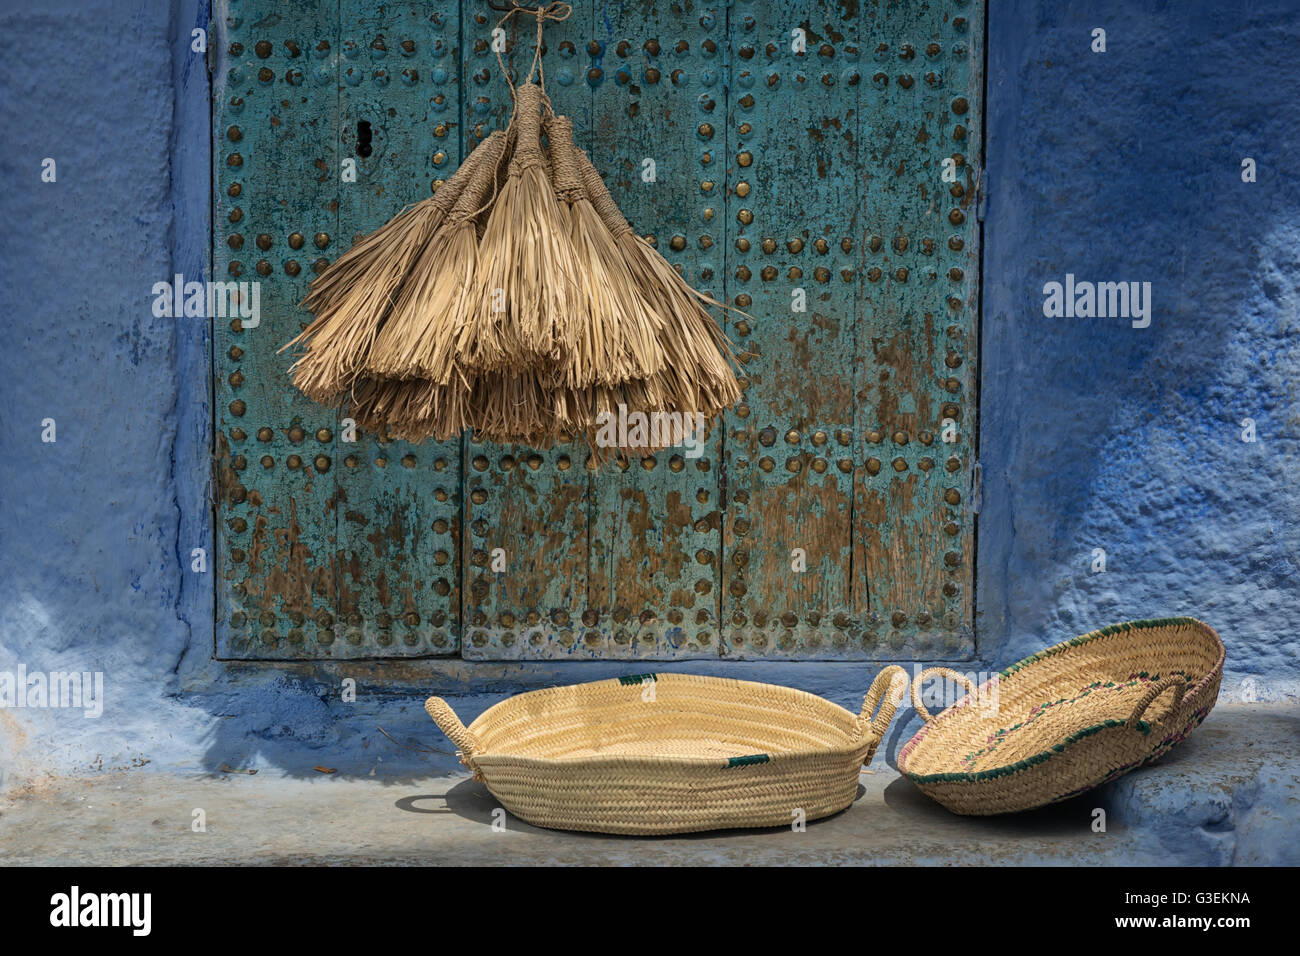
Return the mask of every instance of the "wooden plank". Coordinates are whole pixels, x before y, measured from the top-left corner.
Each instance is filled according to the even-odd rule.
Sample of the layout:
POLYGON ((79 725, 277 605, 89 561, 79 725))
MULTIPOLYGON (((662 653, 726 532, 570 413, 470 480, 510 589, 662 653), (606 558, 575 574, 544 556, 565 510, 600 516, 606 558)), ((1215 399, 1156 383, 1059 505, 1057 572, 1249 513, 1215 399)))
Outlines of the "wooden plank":
POLYGON ((973 652, 971 609, 973 519, 967 498, 974 443, 978 238, 975 198, 980 141, 982 4, 947 3, 932 5, 875 4, 863 9, 872 41, 867 81, 861 86, 862 163, 871 185, 864 200, 862 220, 867 272, 859 305, 859 363, 854 380, 859 397, 856 430, 865 467, 857 485, 854 563, 856 609, 866 620, 866 634, 885 656, 964 657, 973 652), (954 160, 955 182, 944 182, 944 159, 954 160))
MULTIPOLYGON (((639 234, 653 236, 657 247, 697 287, 723 296, 723 261, 727 229, 724 190, 726 10, 661 4, 651 8, 618 4, 606 6, 593 31, 602 55, 590 138, 584 142, 622 211, 639 234), (700 127, 707 122, 714 130, 711 139, 702 138, 700 127)), ((667 659, 718 656, 720 644, 718 621, 720 563, 719 428, 713 428, 704 446, 694 451, 680 447, 621 461, 594 476, 591 536, 591 642, 601 657, 667 659)))
MULTIPOLYGON (((417 445, 359 433, 356 445, 343 445, 337 497, 338 579, 343 646, 359 655, 406 657, 455 654, 459 649, 459 605, 458 572, 460 443, 430 441, 417 445)), ((436 181, 446 179, 460 162, 458 57, 459 7, 456 1, 375 5, 364 0, 343 0, 340 6, 340 62, 338 92, 338 132, 342 154, 356 161, 357 182, 339 182, 339 236, 345 243, 376 229, 405 207, 429 196, 436 181), (369 150, 359 140, 363 123, 370 129, 369 150)))
POLYGON ((333 51, 337 45, 336 9, 312 3, 250 3, 218 3, 215 11, 217 56, 214 90, 215 279, 259 282, 261 323, 253 329, 220 317, 214 321, 214 358, 221 578, 218 593, 217 656, 275 658, 331 656, 338 645, 335 636, 333 473, 315 436, 319 429, 333 427, 333 416, 288 388, 289 355, 276 352, 310 318, 297 307, 311 278, 312 235, 335 232, 333 171, 337 168, 333 51), (301 248, 290 246, 290 236, 307 237, 301 248))
MULTIPOLYGON (((547 450, 467 440, 464 462, 464 542, 461 566, 464 584, 465 657, 475 659, 588 656, 595 652, 587 643, 584 616, 590 621, 588 582, 590 483, 585 446, 563 443, 547 450)), ((513 103, 491 42, 500 16, 481 4, 465 17, 461 66, 466 81, 464 101, 466 146, 476 143, 494 129, 507 128, 513 103)), ((591 96, 586 70, 593 9, 591 3, 578 3, 568 21, 548 24, 545 31, 547 89, 557 109, 583 125, 589 116, 591 96)), ((506 24, 507 49, 501 55, 517 81, 523 80, 535 50, 536 20, 520 13, 506 24)))
POLYGON ((730 323, 734 338, 743 348, 748 385, 744 403, 727 416, 726 478, 729 495, 725 535, 724 596, 727 656, 797 658, 857 655, 850 585, 852 463, 848 449, 854 419, 855 293, 857 279, 856 214, 860 189, 856 93, 860 80, 857 14, 842 6, 789 2, 740 5, 733 11, 730 38, 735 85, 730 96, 727 219, 735 239, 727 244, 727 272, 734 303, 750 314, 730 323))

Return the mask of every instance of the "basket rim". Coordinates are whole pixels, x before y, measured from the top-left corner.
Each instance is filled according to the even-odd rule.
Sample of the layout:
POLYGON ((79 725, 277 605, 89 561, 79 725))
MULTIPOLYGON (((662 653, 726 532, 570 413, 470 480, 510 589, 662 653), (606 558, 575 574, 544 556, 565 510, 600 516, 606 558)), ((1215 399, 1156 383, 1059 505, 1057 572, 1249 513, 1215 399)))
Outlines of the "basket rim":
MULTIPOLYGON (((924 725, 899 751, 896 761, 898 770, 917 785, 946 782, 980 782, 1007 776, 1044 763, 1054 757, 1062 755, 1076 744, 1106 729, 1126 726, 1126 721, 1112 718, 1080 729, 1035 754, 1012 763, 979 771, 956 772, 952 771, 924 774, 909 771, 906 766, 914 750, 942 720, 955 714, 973 698, 968 695, 924 725)), ((1166 627, 1191 625, 1210 637, 1217 646, 1216 663, 1186 688, 1185 697, 1189 700, 1222 671, 1226 658, 1226 649, 1216 630, 1205 622, 1190 616, 1141 619, 1106 626, 1061 642, 1030 655, 1004 669, 980 686, 981 691, 994 681, 1009 679, 1034 664, 1107 636, 1119 633, 1166 627)), ((1145 721, 1138 721, 1138 729, 1144 734, 1150 733, 1150 725, 1145 721)))
MULTIPOLYGON (((864 721, 862 735, 855 740, 847 739, 843 747, 806 748, 773 753, 753 751, 728 757, 680 757, 652 754, 593 754, 563 757, 544 757, 521 755, 487 749, 474 754, 474 761, 510 761, 519 765, 542 768, 558 765, 603 767, 608 766, 684 767, 697 768, 737 767, 781 763, 808 757, 848 757, 870 751, 881 742, 864 721)), ((538 689, 509 697, 488 708, 469 725, 470 733, 477 733, 480 724, 498 710, 529 697, 550 695, 580 687, 615 684, 636 685, 648 681, 685 681, 728 685, 734 689, 762 687, 805 698, 818 704, 839 711, 853 721, 860 721, 860 716, 819 695, 781 684, 674 672, 659 672, 629 675, 538 689)))

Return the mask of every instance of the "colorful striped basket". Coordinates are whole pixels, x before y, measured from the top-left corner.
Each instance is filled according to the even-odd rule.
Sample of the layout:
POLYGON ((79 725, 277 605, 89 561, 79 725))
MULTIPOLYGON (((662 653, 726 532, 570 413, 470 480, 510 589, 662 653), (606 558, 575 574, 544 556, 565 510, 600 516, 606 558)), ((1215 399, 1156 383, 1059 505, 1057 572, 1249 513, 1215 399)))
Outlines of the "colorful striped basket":
POLYGON ((461 759, 511 813, 530 824, 550 828, 622 834, 663 834, 730 828, 787 826, 837 813, 856 797, 860 767, 870 762, 908 685, 906 671, 893 665, 876 675, 858 715, 810 693, 776 685, 683 674, 640 675, 535 691, 514 696, 491 707, 466 728, 442 698, 430 697, 425 710, 458 748, 461 759))
POLYGON ((898 753, 897 767, 921 789, 952 812, 969 815, 988 815, 1025 810, 1067 799, 1157 760, 1205 719, 1217 700, 1225 658, 1224 646, 1212 627, 1189 617, 1127 622, 1098 630, 1046 649, 1009 667, 976 690, 964 676, 943 667, 919 673, 912 687, 913 704, 927 723, 898 753), (937 716, 930 716, 921 699, 922 683, 937 674, 964 686, 968 695, 937 716))

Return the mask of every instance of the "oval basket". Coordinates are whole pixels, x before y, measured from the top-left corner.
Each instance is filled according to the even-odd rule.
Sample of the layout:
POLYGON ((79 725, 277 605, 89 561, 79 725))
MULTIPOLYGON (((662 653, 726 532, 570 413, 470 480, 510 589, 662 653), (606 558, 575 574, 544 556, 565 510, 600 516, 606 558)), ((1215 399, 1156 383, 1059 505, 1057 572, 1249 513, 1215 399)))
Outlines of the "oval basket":
POLYGON ((894 665, 879 672, 865 696, 862 714, 855 714, 818 696, 778 685, 673 673, 632 676, 528 692, 497 703, 466 728, 442 698, 430 697, 425 710, 456 745, 461 759, 513 815, 540 827, 622 834, 662 834, 729 828, 787 826, 797 819, 813 820, 845 809, 856 796, 860 767, 869 763, 907 687, 907 672, 894 665))
POLYGON ((969 815, 989 815, 1035 808, 1072 797, 1158 759, 1199 725, 1217 701, 1225 657, 1224 645, 1212 627, 1189 617, 1128 622, 1104 628, 1048 648, 1007 668, 976 690, 965 677, 943 667, 920 672, 912 686, 912 701, 927 723, 898 753, 897 767, 921 789, 954 813, 969 815), (920 700, 922 683, 939 674, 965 687, 968 695, 934 718, 920 700))

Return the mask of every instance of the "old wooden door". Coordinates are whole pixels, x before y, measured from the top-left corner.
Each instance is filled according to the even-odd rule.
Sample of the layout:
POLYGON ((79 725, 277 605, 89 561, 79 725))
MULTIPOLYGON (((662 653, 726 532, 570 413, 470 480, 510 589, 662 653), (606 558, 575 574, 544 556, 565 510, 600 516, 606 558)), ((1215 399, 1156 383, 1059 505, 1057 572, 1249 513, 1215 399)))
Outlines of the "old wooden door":
MULTIPOLYGON (((488 132, 508 122, 510 98, 491 45, 500 14, 481 1, 218 0, 214 14, 214 279, 260 282, 261 323, 216 321, 214 357, 219 550, 217 657, 277 659, 462 655, 469 658, 961 658, 972 653, 973 517, 970 496, 975 447, 983 5, 968 1, 625 3, 578 0, 568 20, 546 27, 547 92, 576 130, 630 221, 694 284, 741 310, 726 321, 743 360, 746 400, 716 426, 699 458, 676 449, 592 471, 580 446, 541 450, 465 440, 416 446, 348 434, 337 410, 315 407, 291 389, 280 347, 310 318, 297 307, 313 275, 361 235, 430 192, 488 132)), ((507 65, 531 60, 535 20, 519 15, 505 27, 507 65)))

